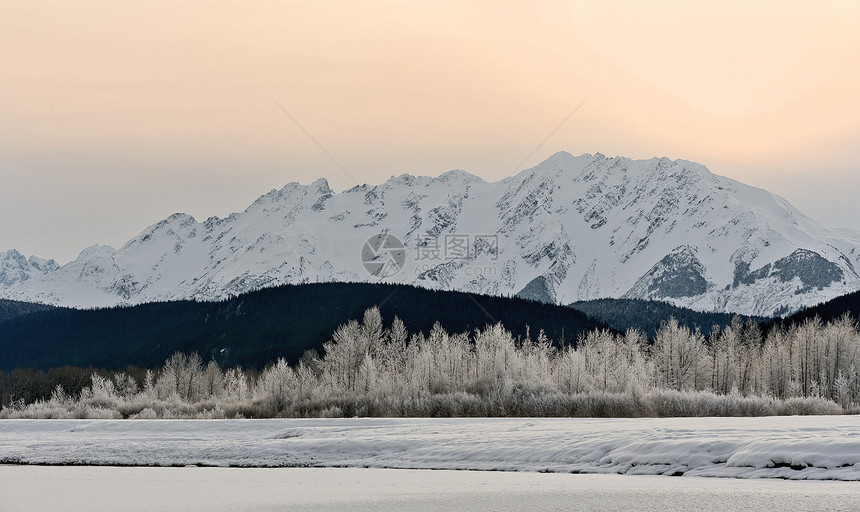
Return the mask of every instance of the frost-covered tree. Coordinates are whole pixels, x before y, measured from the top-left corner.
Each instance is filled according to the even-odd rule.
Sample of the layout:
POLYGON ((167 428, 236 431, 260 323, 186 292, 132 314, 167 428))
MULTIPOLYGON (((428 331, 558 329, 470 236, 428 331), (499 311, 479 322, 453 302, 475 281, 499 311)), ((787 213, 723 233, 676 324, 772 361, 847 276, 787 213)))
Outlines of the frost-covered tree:
POLYGON ((738 331, 740 326, 739 320, 736 316, 732 325, 721 331, 717 329, 710 335, 710 352, 709 356, 711 372, 711 389, 717 393, 728 394, 737 386, 739 336, 738 331))
POLYGON ((703 365, 705 352, 704 347, 704 337, 698 332, 692 332, 686 327, 680 326, 674 318, 669 319, 658 332, 652 352, 657 374, 657 381, 658 385, 668 389, 677 390, 697 390, 704 389, 705 375, 703 365))
POLYGON ((285 359, 279 358, 276 363, 265 370, 260 376, 257 382, 254 390, 257 397, 286 399, 295 395, 298 387, 298 380, 294 370, 289 365, 285 359))

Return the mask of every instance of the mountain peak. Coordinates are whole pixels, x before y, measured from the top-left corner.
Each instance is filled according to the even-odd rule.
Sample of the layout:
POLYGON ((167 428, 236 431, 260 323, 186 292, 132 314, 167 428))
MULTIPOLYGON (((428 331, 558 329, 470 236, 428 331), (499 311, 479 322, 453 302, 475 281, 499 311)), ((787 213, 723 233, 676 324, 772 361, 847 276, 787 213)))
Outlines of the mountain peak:
POLYGON ((393 175, 384 183, 394 185, 412 185, 418 178, 415 176, 408 173, 403 173, 397 176, 393 175))
POLYGON ((311 188, 315 189, 316 193, 321 195, 334 193, 334 192, 329 185, 329 183, 326 178, 322 177, 314 181, 310 186, 311 188))
POLYGON ((78 260, 86 260, 98 257, 104 256, 108 256, 112 255, 116 251, 113 247, 106 245, 94 244, 82 250, 77 259, 78 260))
POLYGON ((53 271, 60 267, 54 259, 46 259, 31 255, 27 260, 28 264, 32 267, 37 269, 45 273, 53 271))
POLYGON ((169 216, 166 220, 168 223, 172 223, 187 224, 196 223, 196 219, 192 216, 188 214, 180 212, 178 212, 169 216))
POLYGON ((484 180, 477 176, 459 169, 455 169, 446 172, 435 178, 431 181, 447 183, 449 182, 464 183, 473 183, 478 182, 485 183, 484 180))
POLYGON ((0 251, 0 292, 4 288, 6 288, 57 270, 60 266, 53 260, 48 260, 34 256, 26 257, 16 249, 11 249, 5 252, 0 251))
POLYGON ((26 257, 17 250, 13 248, 5 252, 0 252, 0 255, 3 255, 3 259, 8 260, 13 260, 22 262, 26 262, 26 257))

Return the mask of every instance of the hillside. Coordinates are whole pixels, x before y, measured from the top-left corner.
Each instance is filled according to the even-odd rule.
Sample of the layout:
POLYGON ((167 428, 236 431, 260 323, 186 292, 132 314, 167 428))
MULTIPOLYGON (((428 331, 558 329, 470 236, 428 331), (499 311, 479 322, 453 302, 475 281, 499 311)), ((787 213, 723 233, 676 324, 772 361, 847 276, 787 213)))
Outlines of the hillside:
POLYGON ((542 328, 552 340, 570 343, 582 332, 607 326, 572 308, 542 304, 521 299, 429 290, 400 285, 333 283, 324 283, 268 288, 218 302, 177 301, 95 310, 58 309, 11 319, 0 324, 0 369, 31 366, 44 369, 66 365, 112 369, 133 365, 148 368, 158 368, 174 351, 197 352, 206 360, 213 359, 224 367, 261 368, 282 356, 295 363, 307 349, 320 350, 336 327, 352 319, 360 319, 366 309, 378 304, 385 322, 391 322, 397 314, 411 332, 428 332, 438 319, 450 332, 464 332, 501 322, 517 336, 525 336, 527 325, 534 338, 542 328))
POLYGON ((846 314, 856 320, 860 320, 860 292, 849 293, 831 300, 800 311, 784 319, 782 323, 786 324, 795 323, 800 323, 808 319, 815 317, 819 317, 822 321, 827 322, 837 319, 846 314))
POLYGON ((33 313, 55 309, 55 307, 47 305, 41 304, 24 302, 0 299, 0 323, 13 318, 26 315, 33 313))
MULTIPOLYGON (((680 325, 688 328, 693 331, 699 331, 708 336, 715 325, 721 329, 732 325, 732 320, 736 315, 725 313, 715 313, 701 312, 675 306, 671 304, 659 301, 648 301, 637 299, 599 299, 588 301, 581 301, 570 304, 570 307, 580 310, 593 318, 604 322, 614 329, 621 331, 634 328, 639 330, 653 340, 660 326, 670 318, 675 318, 680 325)), ((751 319, 757 322, 766 320, 762 318, 741 316, 741 320, 745 322, 751 319)))

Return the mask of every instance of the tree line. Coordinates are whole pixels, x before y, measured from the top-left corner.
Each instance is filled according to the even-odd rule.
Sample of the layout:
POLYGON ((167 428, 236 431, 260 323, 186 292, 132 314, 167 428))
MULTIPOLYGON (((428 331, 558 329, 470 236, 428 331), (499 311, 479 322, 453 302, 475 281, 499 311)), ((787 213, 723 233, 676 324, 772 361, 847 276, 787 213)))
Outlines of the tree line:
POLYGON ((652 343, 636 329, 620 333, 598 328, 580 336, 575 344, 555 344, 543 331, 514 337, 501 323, 468 332, 449 333, 437 322, 428 333, 411 333, 397 316, 386 326, 378 307, 366 310, 361 321, 351 320, 336 329, 320 355, 310 350, 294 365, 282 358, 259 372, 247 372, 237 367, 223 369, 213 360, 205 361, 197 354, 174 353, 158 370, 91 375, 91 384, 76 392, 57 384, 48 398, 28 402, 15 397, 0 413, 0 417, 222 418, 227 417, 428 416, 665 416, 827 414, 860 411, 860 329, 848 316, 825 323, 815 318, 788 327, 778 326, 764 335, 757 323, 736 321, 724 328, 715 328, 708 337, 671 319, 663 324, 652 343))

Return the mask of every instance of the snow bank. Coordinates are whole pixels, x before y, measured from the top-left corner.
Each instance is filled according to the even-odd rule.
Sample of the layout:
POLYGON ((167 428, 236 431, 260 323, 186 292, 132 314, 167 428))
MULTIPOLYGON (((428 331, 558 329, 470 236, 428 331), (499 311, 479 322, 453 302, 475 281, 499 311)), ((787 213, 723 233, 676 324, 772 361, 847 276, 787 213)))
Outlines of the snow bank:
POLYGON ((0 462, 34 464, 132 465, 176 466, 191 465, 277 467, 352 467, 532 471, 759 478, 860 480, 860 416, 822 416, 814 417, 627 419, 296 419, 246 420, 0 420, 0 462))

